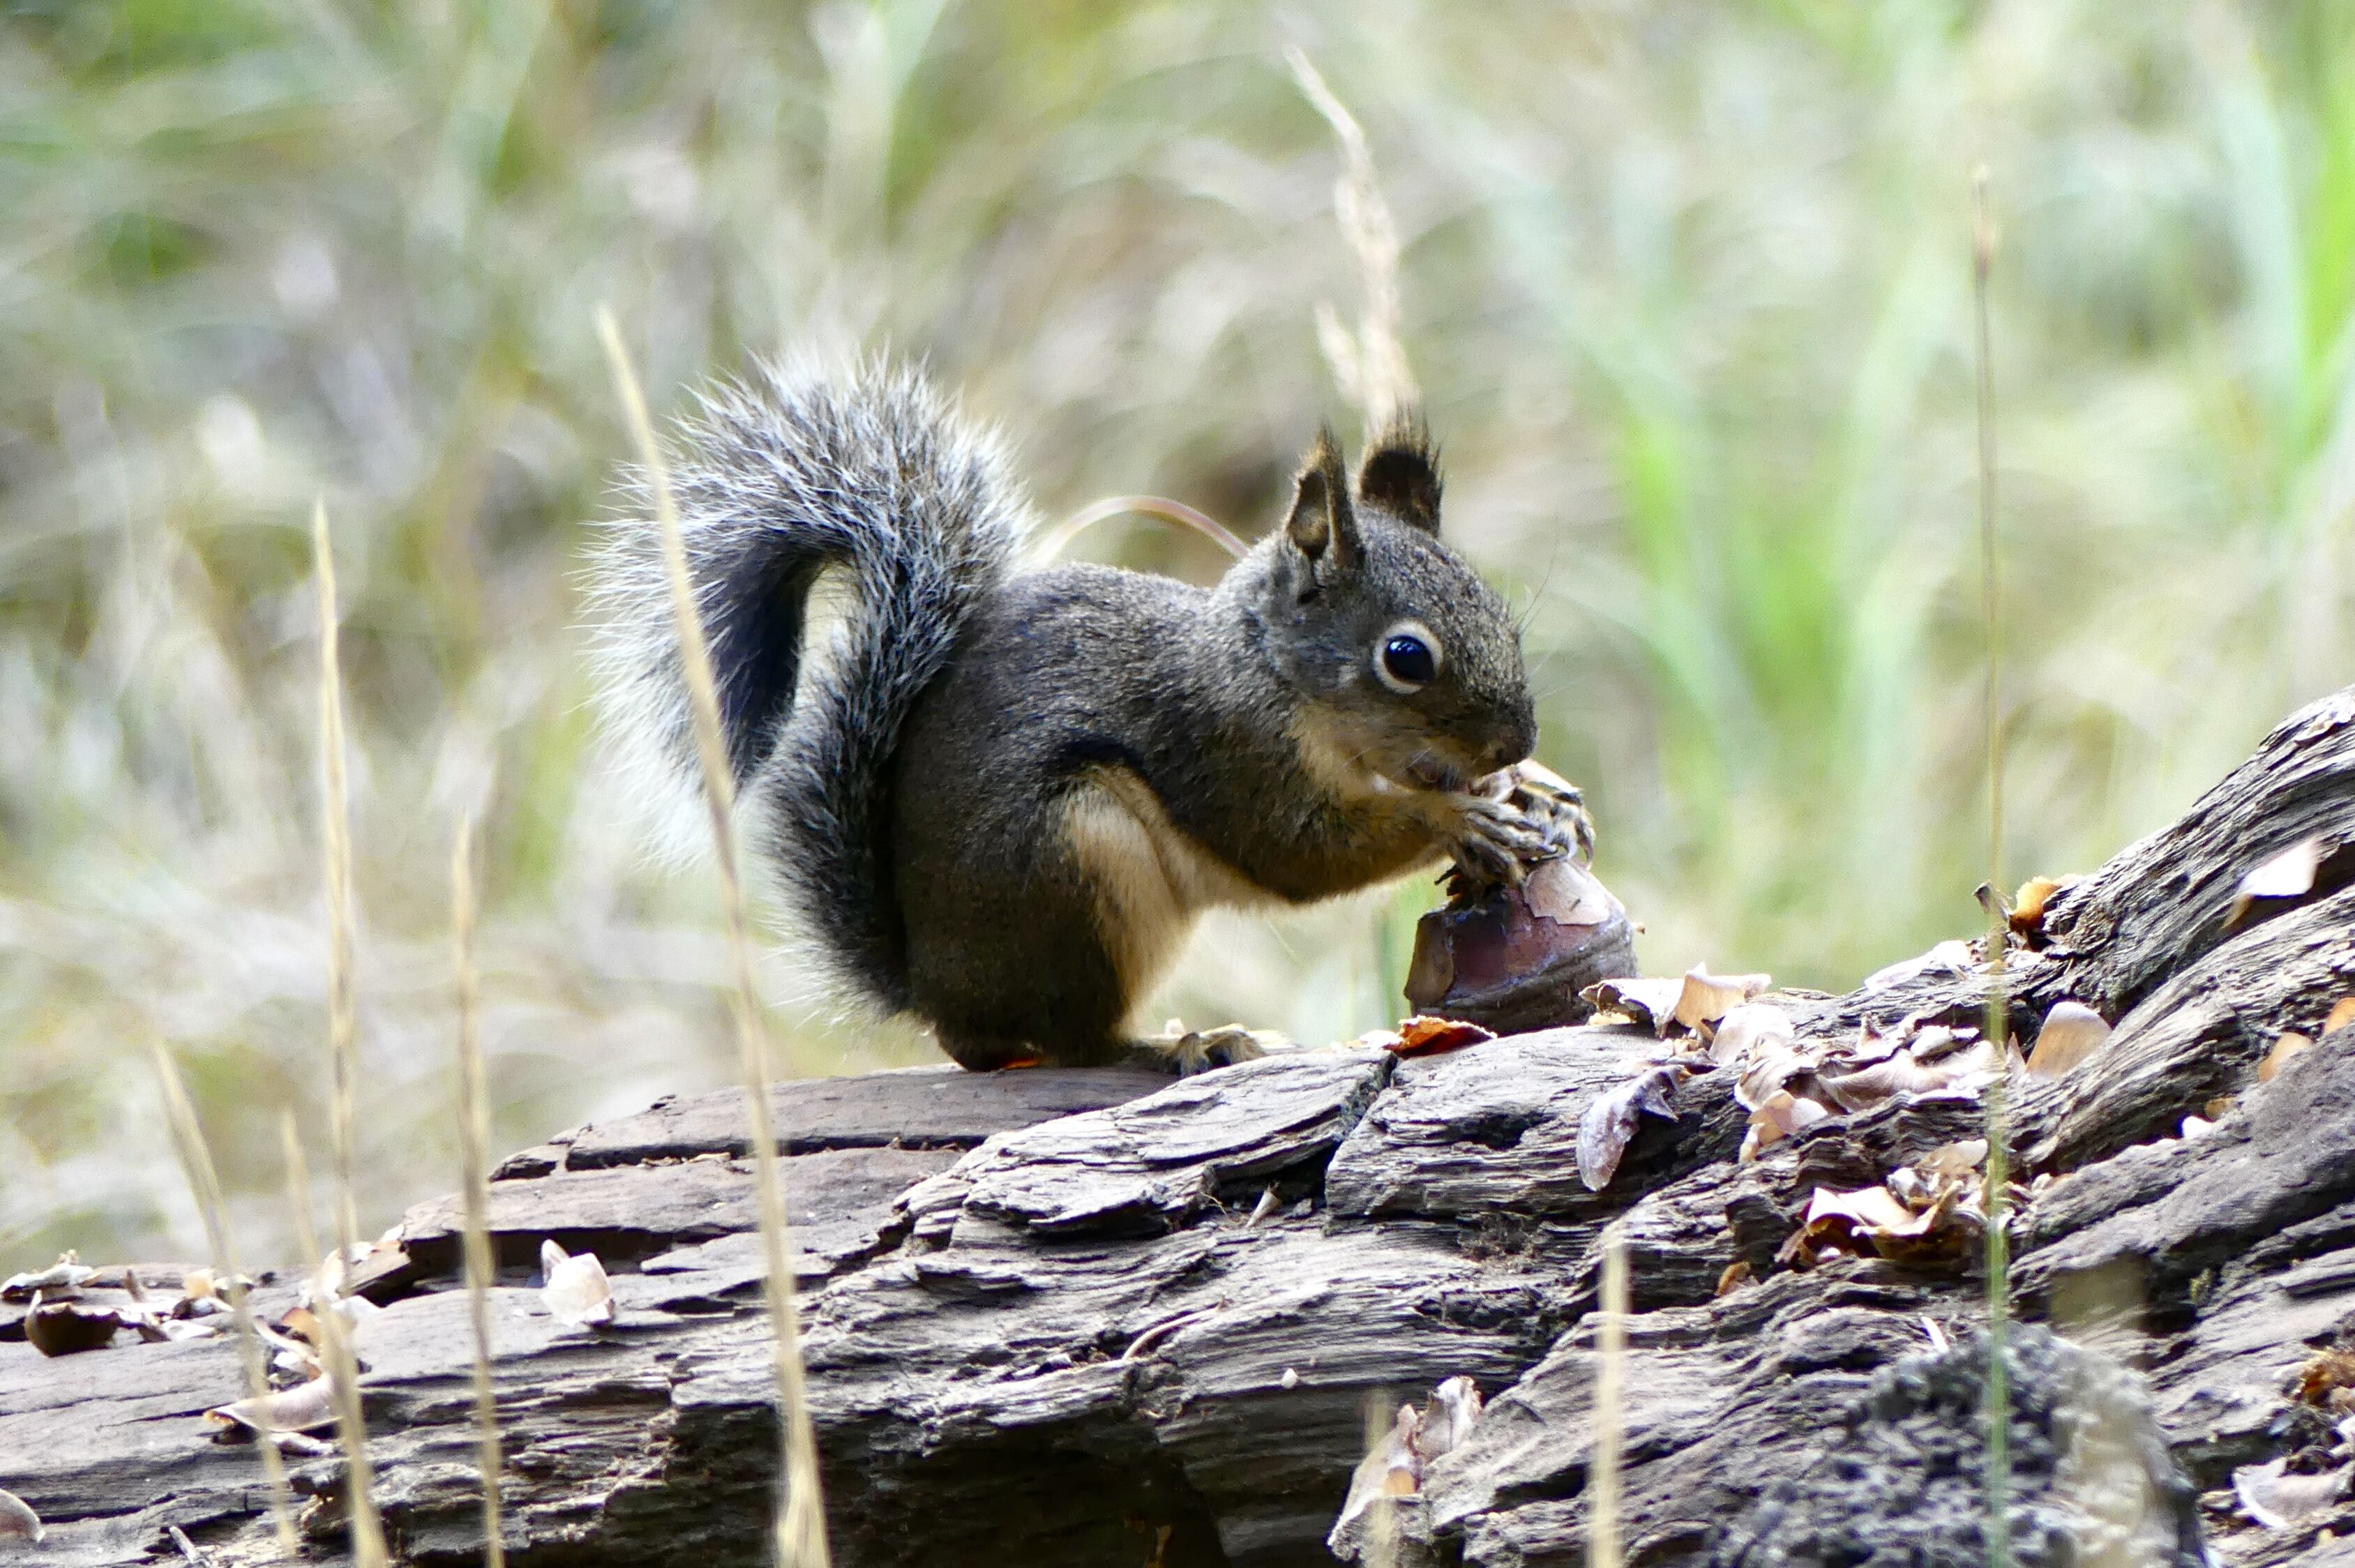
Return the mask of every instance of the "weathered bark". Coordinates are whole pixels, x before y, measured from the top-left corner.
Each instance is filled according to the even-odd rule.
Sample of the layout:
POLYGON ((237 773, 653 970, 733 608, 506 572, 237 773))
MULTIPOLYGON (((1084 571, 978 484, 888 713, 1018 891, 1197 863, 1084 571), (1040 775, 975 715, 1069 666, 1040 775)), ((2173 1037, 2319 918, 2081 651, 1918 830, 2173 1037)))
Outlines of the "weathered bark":
MULTIPOLYGON (((1583 1028, 1522 1035, 1414 1061, 1360 1046, 1289 1054, 1176 1083, 1135 1073, 922 1070, 775 1089, 836 1558, 843 1563, 1276 1565, 1318 1562, 1366 1438, 1368 1401, 1469 1375, 1491 1398, 1465 1443, 1431 1467, 1419 1499, 1383 1509, 1406 1560, 1517 1568, 1583 1559, 1599 1236, 1614 1224, 1633 1269, 1621 1535, 1635 1563, 1807 1562, 1885 1547, 1921 1563, 1961 1561, 1974 1513, 1969 1405, 1987 1289, 1975 1258, 1915 1267, 1849 1257, 1803 1271, 1775 1262, 1815 1188, 1854 1189, 1982 1126, 1985 1105, 1953 1093, 1899 1097, 1736 1160, 1743 1118, 1721 1072, 1683 1084, 1675 1123, 1646 1121, 1604 1192, 1582 1185, 1572 1153, 1583 1111, 1655 1051, 1648 1031, 1583 1028), (1959 1347, 1934 1358, 1925 1319, 1959 1347), (1736 1262, 1755 1282, 1718 1294, 1736 1262)), ((2355 1331, 2355 1028, 2328 1035, 2261 1087, 2256 1066, 2285 1028, 2311 1033, 2355 984, 2355 894, 2333 855, 2311 896, 2228 917, 2243 874, 2307 835, 2355 844, 2355 690, 2298 714, 2185 816, 2053 901, 2040 951, 2015 954, 2000 982, 2024 1035, 2056 999, 2086 1001, 2119 1027, 2084 1066, 2011 1093, 2011 1147, 2041 1185, 2014 1227, 2014 1305, 2110 1360, 2030 1337, 2019 1352, 2014 1545, 2024 1563, 2076 1552, 2141 1563, 2186 1551, 2192 1487, 2215 1553, 2234 1565, 2349 1559, 2343 1503, 2277 1530, 2254 1525, 2222 1493, 2236 1467, 2331 1444, 2330 1413, 2293 1396, 2300 1364, 2355 1331), (2087 1536, 2090 1428, 2112 1430, 2103 1485, 2143 1511, 2087 1536), (2238 1097, 2204 1137, 2169 1136, 2222 1095, 2238 1097), (2111 1361, 2147 1378, 2145 1409, 2111 1361)), ((510 1558, 527 1564, 758 1562, 776 1453, 741 1107, 726 1094, 669 1104, 515 1157, 493 1189, 502 1281, 495 1309, 510 1558), (604 1332, 559 1328, 528 1286, 538 1243, 596 1251, 614 1273, 620 1319, 604 1332)), ((132 1344, 48 1361, 23 1343, 14 1307, 0 1315, 0 1476, 51 1528, 31 1562, 101 1565, 176 1560, 176 1523, 222 1564, 275 1562, 254 1449, 213 1441, 198 1413, 241 1392, 229 1343, 132 1344)), ((435 1564, 479 1559, 467 1335, 452 1203, 416 1209, 368 1287, 389 1307, 360 1335, 378 1499, 403 1558, 435 1564)), ((1782 997, 1805 1040, 1920 1014, 1977 1022, 1990 977, 1949 954, 1833 999, 1782 997)), ((339 1463, 297 1462, 311 1552, 338 1559, 339 1463)))

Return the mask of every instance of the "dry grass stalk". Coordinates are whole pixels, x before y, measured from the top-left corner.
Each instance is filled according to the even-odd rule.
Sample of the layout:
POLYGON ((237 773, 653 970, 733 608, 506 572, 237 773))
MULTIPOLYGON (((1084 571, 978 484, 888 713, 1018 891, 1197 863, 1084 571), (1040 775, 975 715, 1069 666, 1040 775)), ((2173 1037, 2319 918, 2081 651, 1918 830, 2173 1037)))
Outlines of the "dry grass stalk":
POLYGON ((1335 188, 1336 216, 1358 261, 1364 300, 1359 332, 1352 337, 1328 304, 1319 304, 1319 342, 1345 396, 1359 407, 1370 431, 1385 429, 1417 404, 1420 396, 1401 342, 1401 310, 1398 274, 1400 245, 1394 219, 1379 186, 1363 129, 1297 46, 1287 48, 1287 59, 1299 88, 1332 128, 1343 153, 1343 168, 1335 188))
POLYGON ((733 828, 734 784, 724 744, 715 683, 668 476, 638 381, 612 312, 601 305, 597 326, 655 505, 671 589, 721 886, 723 912, 734 976, 733 1008, 758 1187, 759 1212, 775 1362, 774 1371, 783 1414, 783 1496, 773 1542, 779 1568, 825 1568, 829 1562, 814 1431, 807 1408, 798 1335, 795 1283, 788 1251, 782 1172, 769 1110, 763 1018, 758 999, 733 828))
MULTIPOLYGON (((339 1283, 351 1277, 352 1253, 346 1250, 338 1253, 339 1265, 313 1274, 312 1315, 324 1342, 319 1347, 336 1412, 338 1438, 346 1460, 346 1505, 355 1568, 388 1568, 390 1557, 373 1497, 373 1471, 367 1454, 364 1413, 347 1335, 349 1325, 338 1304, 339 1283)), ((282 1145, 298 1254, 308 1259, 321 1256, 311 1211, 309 1174, 292 1112, 281 1118, 282 1145)))
POLYGON ((1590 1568, 1619 1568, 1622 1562, 1619 1512, 1624 1420, 1625 1328, 1629 1300, 1628 1273, 1624 1239, 1614 1230, 1604 1236, 1598 1307, 1598 1367, 1593 1402, 1593 1439, 1588 1471, 1587 1561, 1590 1568))
POLYGON ((238 1330, 248 1392, 262 1426, 255 1438, 270 1492, 273 1520, 280 1551, 292 1561, 301 1556, 301 1544, 293 1520, 293 1501, 282 1456, 269 1431, 267 1358, 255 1323, 225 1218, 222 1190, 201 1125, 176 1068, 164 1045, 154 1044, 154 1059, 178 1153, 205 1230, 210 1264, 231 1306, 238 1330))
MULTIPOLYGON (((1369 1521, 1365 1557, 1366 1568, 1397 1568, 1399 1557, 1398 1521, 1388 1495, 1377 1499, 1366 1516, 1369 1521)), ((1390 1446, 1399 1411, 1388 1391, 1379 1390, 1369 1395, 1365 1404, 1365 1448, 1369 1458, 1381 1454, 1390 1446)))
POLYGON ((346 762, 346 740, 339 667, 339 616, 333 556, 323 499, 314 507, 314 542, 320 631, 320 714, 323 773, 322 823, 329 941, 327 982, 329 1030, 333 1069, 332 1138, 337 1243, 347 1253, 357 1241, 357 1224, 353 1186, 353 1128, 357 1066, 351 925, 351 853, 346 762))
POLYGON ((465 1227, 464 1258, 471 1321, 476 1347, 474 1370, 486 1568, 505 1568, 498 1475, 502 1461, 492 1369, 489 1295, 495 1271, 488 1225, 488 1093, 479 1037, 479 979, 474 953, 477 909, 473 870, 473 819, 461 819, 453 848, 451 879, 461 1099, 459 1124, 465 1227))
POLYGON ((1183 526, 1212 540, 1231 558, 1241 559, 1250 549, 1238 537, 1207 515, 1180 502, 1153 496, 1122 496, 1104 498, 1085 507, 1046 532, 1033 547, 1033 559, 1041 564, 1056 560, 1077 536, 1097 522, 1125 514, 1149 516, 1183 526))
MULTIPOLYGON (((313 536, 320 629, 320 703, 323 779, 322 819, 329 940, 327 983, 329 1029, 333 1071, 332 1135, 336 1254, 347 1270, 356 1253, 358 1231, 354 1185, 353 1136, 357 1064, 351 925, 352 853, 349 830, 345 730, 340 677, 338 600, 326 512, 323 499, 314 506, 313 536)), ((328 1300, 318 1312, 339 1412, 339 1432, 348 1463, 349 1511, 355 1556, 361 1568, 374 1568, 387 1561, 386 1546, 373 1502, 364 1421, 342 1316, 328 1300)), ((298 1234, 311 1230, 306 1179, 296 1184, 298 1234)), ((301 1170, 299 1144, 289 1140, 291 1181, 301 1170)), ((304 1255, 317 1256, 314 1240, 304 1240, 304 1255)))
MULTIPOLYGON (((1988 887, 2000 888, 2003 834, 1997 506, 1997 450, 1988 284, 1998 236, 1989 204, 1989 172, 1983 163, 1974 168, 1971 180, 1979 508, 1986 653, 1984 703, 1986 761, 1989 815, 1988 887)), ((2006 1084, 2000 1073, 1985 1092, 1987 1157, 1985 1183, 1986 1256, 1988 1364, 1986 1377, 1985 1473, 1988 1520, 1985 1535, 1990 1568, 2003 1568, 2009 1561, 2008 1518, 2009 1491, 2008 1366, 2004 1355, 2009 1307, 2005 1193, 2008 1173, 2006 1084)), ((1988 980, 1985 1035, 2002 1053, 2009 1038, 2005 976, 2009 929, 2001 900, 1989 901, 1988 980)))

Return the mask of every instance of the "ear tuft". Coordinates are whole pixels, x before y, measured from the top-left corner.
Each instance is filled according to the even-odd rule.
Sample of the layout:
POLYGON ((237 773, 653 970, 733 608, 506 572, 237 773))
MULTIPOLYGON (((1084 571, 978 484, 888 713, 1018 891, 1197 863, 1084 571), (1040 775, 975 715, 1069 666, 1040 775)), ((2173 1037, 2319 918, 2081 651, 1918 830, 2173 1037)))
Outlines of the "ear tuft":
POLYGON ((1325 428, 1305 456, 1296 482, 1294 503, 1285 525, 1292 544, 1312 561, 1328 559, 1337 570, 1348 570, 1355 564, 1359 550, 1348 483, 1337 443, 1329 428, 1325 428))
POLYGON ((1408 525, 1437 536, 1443 485, 1437 468, 1437 454, 1420 419, 1407 418, 1377 434, 1361 464, 1358 484, 1359 499, 1391 513, 1408 525))

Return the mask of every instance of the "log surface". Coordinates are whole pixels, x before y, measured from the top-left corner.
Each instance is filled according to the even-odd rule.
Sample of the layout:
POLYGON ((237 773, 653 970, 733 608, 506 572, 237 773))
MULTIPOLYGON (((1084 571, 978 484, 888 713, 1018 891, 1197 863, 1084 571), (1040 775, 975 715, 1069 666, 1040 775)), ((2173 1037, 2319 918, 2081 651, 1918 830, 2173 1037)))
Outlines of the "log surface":
MULTIPOLYGON (((1625 1241, 1633 1278, 1619 1529, 1631 1565, 1814 1561, 1903 1515, 1913 1562, 1956 1561, 1955 1386, 1987 1301, 1974 1257, 1913 1265, 1849 1256, 1805 1269, 1777 1260, 1816 1189, 1853 1189, 1983 1126, 1984 1104, 1952 1092, 1898 1096, 1738 1159, 1745 1117, 1722 1071, 1681 1084, 1673 1122, 1647 1119, 1602 1192, 1581 1182, 1573 1152, 1586 1110, 1659 1053, 1646 1029, 1548 1029, 1414 1061, 1364 1045, 1295 1051, 1178 1083, 1134 1072, 912 1070, 773 1089, 837 1562, 1218 1568, 1321 1563, 1368 1436, 1369 1406, 1468 1376, 1490 1402, 1460 1446, 1432 1463, 1416 1497, 1379 1508, 1391 1561, 1518 1568, 1583 1562, 1594 1417, 1598 1253, 1606 1226, 1625 1241), (1888 1471, 1911 1477, 1869 1509, 1841 1488, 1888 1471)), ((2328 1470, 2340 1413, 2296 1397, 2300 1369, 2355 1335, 2355 1028, 2321 1028, 2355 986, 2355 901, 2335 848, 2355 842, 2355 690, 2296 714, 2188 814, 2054 899, 2039 941, 1996 976, 1949 947, 1836 998, 1778 996, 1804 1042, 1921 1017, 1974 1022, 1998 985, 2024 1038, 2056 1000, 2084 1001, 2117 1028, 2083 1067, 2011 1094, 2012 1145, 2038 1185, 2014 1226, 2013 1311, 2061 1334, 2020 1338, 2019 1557, 2057 1562, 2053 1520, 2095 1520, 2119 1563, 2195 1562, 2199 1544, 2231 1566, 2348 1563, 2355 1508, 2336 1499, 2288 1525, 2260 1525, 2232 1497, 2234 1472, 2286 1456, 2328 1470), (2327 841, 2314 891, 2233 913, 2240 878, 2286 845, 2327 841), (2060 1436, 2093 1425, 2118 1433, 2102 1469, 2060 1436), (2286 1029, 2317 1038, 2266 1083, 2258 1068, 2286 1029), (2115 1521, 2090 1497, 2142 1499, 2115 1521), (2175 1136, 2213 1107, 2212 1131, 2175 1136)), ((726 1093, 668 1102, 510 1157, 492 1190, 500 1281, 493 1309, 511 1561, 589 1565, 760 1563, 776 1449, 741 1101, 726 1093), (558 1326, 532 1286, 542 1240, 603 1259, 620 1311, 602 1331, 558 1326)), ((82 1565, 182 1563, 175 1525, 219 1567, 278 1563, 255 1448, 219 1441, 200 1413, 243 1392, 232 1343, 137 1343, 48 1360, 24 1341, 22 1304, 0 1307, 0 1479, 48 1523, 43 1545, 0 1540, 0 1561, 82 1565)), ((453 1200, 421 1203, 364 1275, 382 1310, 358 1332, 378 1498, 403 1562, 480 1561, 467 1320, 453 1200)), ((293 1460, 308 1556, 342 1561, 340 1460, 293 1460)))

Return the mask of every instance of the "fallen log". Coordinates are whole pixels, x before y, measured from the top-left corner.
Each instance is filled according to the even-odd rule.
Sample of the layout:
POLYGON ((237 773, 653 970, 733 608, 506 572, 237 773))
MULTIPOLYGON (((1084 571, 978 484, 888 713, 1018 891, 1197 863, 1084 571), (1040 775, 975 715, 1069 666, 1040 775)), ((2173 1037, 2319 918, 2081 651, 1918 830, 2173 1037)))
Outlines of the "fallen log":
MULTIPOLYGON (((1584 1561, 1590 1520, 1601 1247, 1624 1245, 1631 1276, 1616 1529, 1630 1564, 1984 1561, 1985 1270, 1948 1186, 1918 1236, 1840 1218, 1821 1199, 1903 1181, 1985 1132, 1987 1091, 1957 1080, 1841 1104, 1742 1157, 1756 1098, 1691 1040, 1613 1024, 1520 1034, 1413 1060, 1370 1044, 1294 1051, 1178 1083, 1133 1072, 915 1070, 774 1087, 831 1533, 838 1563, 1240 1567, 1357 1560, 1519 1568, 1584 1561), (1334 1528, 1389 1407, 1469 1378, 1487 1407, 1334 1528), (1674 1057, 1673 1120, 1637 1115, 1623 1158, 1599 1191, 1580 1178, 1580 1140, 1601 1103, 1674 1057)), ((2025 1563, 2323 1564, 2355 1559, 2342 1481, 2355 1344, 2355 1029, 2336 1008, 2355 988, 2354 688, 2296 714, 2180 820, 2045 901, 1998 972, 1955 944, 1834 998, 1769 993, 1798 1052, 1972 1030, 1997 991, 2027 1051, 2056 1003, 2081 1002, 2115 1027, 2064 1075, 2000 1074, 2019 1193, 2011 1225, 2011 1555, 2025 1563), (2248 873, 2302 844, 2316 869, 2304 891, 2243 898, 2248 873)), ((598 1565, 761 1562, 777 1454, 741 1101, 728 1093, 666 1103, 510 1157, 491 1191, 499 1282, 493 1310, 511 1561, 598 1565), (540 1243, 601 1256, 619 1309, 610 1328, 564 1328, 531 1288, 540 1243)), ((186 1562, 174 1531, 219 1568, 279 1563, 257 1453, 201 1417, 244 1392, 231 1342, 133 1343, 49 1359, 25 1342, 25 1305, 0 1307, 0 1484, 38 1513, 45 1541, 0 1540, 0 1560, 93 1565, 186 1562)), ((377 1312, 357 1332, 378 1502, 403 1562, 471 1563, 482 1555, 456 1206, 421 1203, 361 1274, 377 1312)), ((335 1456, 291 1458, 308 1555, 342 1562, 342 1466, 335 1456)), ((292 1305, 292 1282, 272 1275, 257 1296, 267 1312, 292 1305)))

